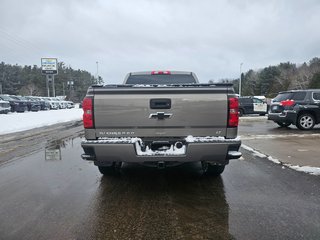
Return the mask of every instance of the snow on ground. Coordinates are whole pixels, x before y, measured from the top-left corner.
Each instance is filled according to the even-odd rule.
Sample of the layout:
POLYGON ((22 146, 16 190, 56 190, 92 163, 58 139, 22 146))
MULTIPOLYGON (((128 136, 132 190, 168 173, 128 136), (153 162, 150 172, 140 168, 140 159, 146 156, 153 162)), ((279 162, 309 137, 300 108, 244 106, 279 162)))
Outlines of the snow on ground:
POLYGON ((16 113, 0 114, 0 135, 5 134, 33 129, 35 128, 47 126, 70 121, 81 120, 82 118, 83 110, 80 108, 74 108, 70 109, 53 110, 34 112, 16 113))
POLYGON ((286 163, 282 163, 281 161, 277 159, 272 157, 273 156, 268 156, 246 145, 242 144, 241 147, 253 153, 253 155, 261 158, 265 158, 277 164, 282 165, 289 168, 293 169, 297 171, 308 173, 312 175, 320 175, 320 168, 308 166, 298 166, 286 163))

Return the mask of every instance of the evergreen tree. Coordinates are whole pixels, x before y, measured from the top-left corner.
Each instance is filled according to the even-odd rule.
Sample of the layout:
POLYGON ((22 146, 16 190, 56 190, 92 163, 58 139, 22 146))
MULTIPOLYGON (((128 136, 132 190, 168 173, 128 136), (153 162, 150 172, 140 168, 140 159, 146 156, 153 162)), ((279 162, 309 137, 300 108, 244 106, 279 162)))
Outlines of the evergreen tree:
POLYGON ((318 89, 320 89, 320 72, 317 72, 319 73, 314 74, 312 78, 310 83, 309 88, 318 89))
MULTIPOLYGON (((47 95, 46 82, 46 77, 41 73, 41 68, 36 65, 30 66, 25 66, 11 65, 0 62, 0 80, 2 87, 2 93, 12 95, 26 95, 45 96, 47 95)), ((102 78, 99 75, 99 81, 96 81, 90 73, 84 70, 75 70, 70 67, 68 67, 62 62, 58 62, 58 75, 55 75, 55 88, 56 96, 64 96, 73 101, 78 102, 83 99, 89 86, 97 82, 103 82, 102 78), (67 84, 73 82, 72 86, 67 84)), ((50 92, 52 91, 50 86, 50 92)))

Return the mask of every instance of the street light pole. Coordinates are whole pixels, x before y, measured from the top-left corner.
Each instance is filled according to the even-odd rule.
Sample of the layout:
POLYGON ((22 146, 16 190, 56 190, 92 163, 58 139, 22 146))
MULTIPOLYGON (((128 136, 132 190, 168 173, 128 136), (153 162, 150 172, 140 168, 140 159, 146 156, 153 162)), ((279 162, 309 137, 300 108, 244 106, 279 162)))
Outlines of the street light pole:
MULTIPOLYGON (((96 76, 97 82, 99 77, 98 68, 98 61, 96 62, 97 70, 97 74, 96 72, 97 78, 96 76)), ((98 85, 98 82, 97 83, 98 85)))
POLYGON ((242 67, 243 63, 240 63, 240 71, 239 86, 239 98, 241 95, 241 87, 242 83, 241 85, 242 77, 242 67))
POLYGON ((46 83, 47 93, 48 97, 50 97, 50 93, 49 84, 49 76, 50 75, 46 74, 46 83))
POLYGON ((55 90, 55 85, 54 76, 56 75, 52 75, 51 80, 52 78, 52 90, 53 94, 52 92, 53 97, 56 97, 55 90))

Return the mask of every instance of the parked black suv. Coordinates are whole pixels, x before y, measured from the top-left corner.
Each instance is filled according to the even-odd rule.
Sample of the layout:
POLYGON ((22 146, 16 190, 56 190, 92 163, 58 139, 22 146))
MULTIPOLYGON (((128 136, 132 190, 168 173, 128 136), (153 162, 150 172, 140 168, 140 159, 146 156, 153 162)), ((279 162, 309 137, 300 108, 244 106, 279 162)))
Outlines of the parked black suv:
POLYGON ((268 119, 273 121, 282 127, 286 127, 292 124, 297 126, 300 130, 309 130, 313 128, 315 124, 320 124, 320 89, 310 89, 308 90, 296 90, 281 92, 273 99, 270 107, 270 111, 268 115, 268 119))

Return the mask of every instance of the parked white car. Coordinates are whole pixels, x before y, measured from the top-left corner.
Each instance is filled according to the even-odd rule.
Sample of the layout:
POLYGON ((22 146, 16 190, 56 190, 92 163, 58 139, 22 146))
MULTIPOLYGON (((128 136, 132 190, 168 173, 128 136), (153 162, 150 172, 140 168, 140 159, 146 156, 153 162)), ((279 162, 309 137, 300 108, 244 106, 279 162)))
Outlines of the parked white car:
POLYGON ((75 107, 73 102, 71 101, 67 101, 67 108, 70 109, 75 107))
POLYGON ((48 101, 49 101, 50 107, 50 109, 55 109, 53 110, 59 109, 59 103, 56 99, 48 97, 42 97, 45 99, 48 101))
POLYGON ((11 109, 10 102, 6 101, 0 100, 0 113, 8 114, 6 113, 10 112, 11 109))

